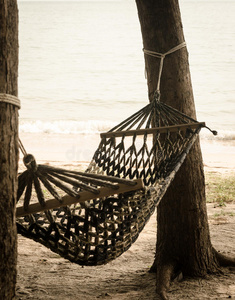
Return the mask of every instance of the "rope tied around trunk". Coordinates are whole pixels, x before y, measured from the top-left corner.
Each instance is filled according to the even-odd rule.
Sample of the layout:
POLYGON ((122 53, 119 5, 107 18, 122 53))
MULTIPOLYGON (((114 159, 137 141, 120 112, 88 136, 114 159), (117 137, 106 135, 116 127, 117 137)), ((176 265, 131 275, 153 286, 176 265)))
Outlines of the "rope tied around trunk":
POLYGON ((21 106, 20 101, 16 96, 5 93, 0 93, 0 102, 5 103, 11 104, 19 108, 20 110, 21 106))
POLYGON ((164 53, 154 52, 156 51, 147 50, 143 48, 143 52, 148 55, 153 57, 160 58, 160 64, 159 68, 158 81, 156 90, 157 94, 161 95, 160 94, 160 86, 162 71, 163 70, 164 58, 168 55, 173 53, 183 48, 184 47, 186 47, 186 43, 184 42, 178 45, 179 46, 174 47, 168 51, 164 53))
MULTIPOLYGON (((0 93, 0 103, 6 103, 16 106, 19 110, 21 107, 21 101, 16 96, 5 93, 0 93)), ((27 153, 20 139, 18 139, 19 141, 19 147, 21 151, 24 156, 24 158, 27 154, 27 153)))

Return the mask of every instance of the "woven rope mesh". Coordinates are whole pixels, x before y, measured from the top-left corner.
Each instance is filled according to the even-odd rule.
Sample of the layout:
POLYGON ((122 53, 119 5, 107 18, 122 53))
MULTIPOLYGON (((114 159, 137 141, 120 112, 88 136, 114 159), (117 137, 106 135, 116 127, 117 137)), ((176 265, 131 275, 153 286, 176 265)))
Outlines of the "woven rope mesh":
POLYGON ((143 191, 133 195, 121 195, 117 197, 110 197, 102 201, 90 201, 89 207, 73 207, 62 208, 45 213, 35 214, 18 219, 18 229, 20 233, 28 237, 32 238, 48 247, 53 251, 74 262, 84 265, 94 265, 106 263, 124 253, 137 238, 140 232, 145 225, 155 208, 153 200, 148 199, 143 191))
POLYGON ((153 138, 153 135, 147 133, 140 137, 132 136, 134 137, 110 138, 103 138, 101 143, 94 157, 94 161, 97 166, 108 175, 128 178, 133 179, 138 178, 142 178, 146 186, 155 183, 157 179, 164 178, 169 175, 174 166, 187 145, 190 141, 190 135, 194 133, 181 132, 180 130, 176 133, 169 132, 165 134, 161 133, 153 138))
MULTIPOLYGON (((119 256, 129 248, 136 239, 155 209, 173 178, 177 167, 183 162, 182 158, 190 148, 200 127, 193 129, 181 130, 180 128, 173 132, 168 130, 151 134, 145 131, 143 135, 135 134, 128 136, 127 132, 133 130, 193 123, 196 121, 159 102, 154 101, 132 116, 112 129, 109 134, 120 132, 119 136, 108 137, 103 135, 99 146, 87 170, 88 173, 105 174, 129 179, 142 178, 146 187, 142 190, 120 194, 99 199, 99 198, 88 201, 83 204, 78 204, 22 217, 17 219, 18 232, 41 243, 65 258, 82 265, 96 265, 106 263, 119 256)), ((43 184, 39 177, 39 184, 43 184)))
MULTIPOLYGON (((109 131, 115 135, 109 137, 103 136, 99 146, 93 157, 94 164, 99 167, 95 172, 104 172, 109 175, 128 178, 132 179, 137 178, 142 178, 146 186, 153 185, 158 179, 167 177, 170 173, 179 159, 182 153, 187 147, 194 135, 197 129, 193 131, 190 127, 183 131, 181 127, 172 132, 169 127, 165 132, 157 131, 152 134, 147 131, 140 135, 134 133, 130 136, 126 135, 129 130, 148 129, 159 127, 167 127, 175 125, 189 124, 196 121, 168 106, 157 101, 153 101, 141 110, 111 130, 109 131), (119 133, 118 138, 115 134, 119 133)), ((90 170, 94 167, 91 163, 90 170)))

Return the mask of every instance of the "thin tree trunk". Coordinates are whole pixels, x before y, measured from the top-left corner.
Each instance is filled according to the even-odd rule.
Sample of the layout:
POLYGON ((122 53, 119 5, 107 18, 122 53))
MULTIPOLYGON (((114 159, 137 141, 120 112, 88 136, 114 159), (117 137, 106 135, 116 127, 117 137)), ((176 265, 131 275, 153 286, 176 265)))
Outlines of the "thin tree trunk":
MULTIPOLYGON (((181 270, 184 275, 197 276, 202 276, 209 272, 213 272, 218 271, 218 265, 210 239, 206 207, 204 174, 202 158, 199 141, 197 141, 160 204, 157 213, 157 221, 158 223, 157 234, 156 257, 152 269, 157 272, 157 289, 164 299, 167 299, 166 292, 171 278, 176 271, 181 270)), ((136 0, 141 27, 144 47, 145 49, 163 53, 184 42, 184 38, 178 1, 176 0, 136 0)), ((161 101, 170 105, 195 119, 196 115, 189 68, 187 48, 183 48, 165 57, 160 88, 161 92, 161 101)), ((150 102, 153 98, 153 95, 156 89, 158 76, 160 59, 145 55, 145 60, 150 102)))
MULTIPOLYGON (((15 208, 17 185, 18 146, 18 108, 10 104, 0 102, 0 299, 8 300, 15 298, 16 269, 17 257, 17 238, 15 216, 15 208)), ((16 0, 0 0, 0 93, 5 93, 17 96, 18 90, 17 84, 18 70, 18 12, 16 0)))

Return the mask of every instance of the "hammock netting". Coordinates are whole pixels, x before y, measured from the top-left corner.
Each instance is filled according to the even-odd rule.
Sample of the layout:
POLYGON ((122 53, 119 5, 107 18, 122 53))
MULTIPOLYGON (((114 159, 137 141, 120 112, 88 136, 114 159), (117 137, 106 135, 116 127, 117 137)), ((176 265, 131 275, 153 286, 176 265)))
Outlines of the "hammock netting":
POLYGON ((27 168, 18 178, 18 208, 24 213, 18 214, 17 223, 19 233, 44 245, 63 257, 81 265, 97 265, 106 263, 121 255, 134 243, 166 191, 184 160, 204 123, 200 123, 161 102, 154 100, 139 111, 106 133, 101 134, 101 141, 85 173, 61 169, 43 165, 37 165, 32 155, 25 156, 24 161, 27 168), (47 211, 45 202, 52 196, 59 206, 47 211), (75 200, 75 204, 63 206, 63 197, 68 197, 75 200), (30 214, 30 208, 37 200, 41 209, 30 214), (107 189, 111 191, 109 196, 99 196, 100 189, 107 189), (144 182, 142 189, 132 190, 140 179, 144 182), (130 187, 128 191, 118 192, 120 184, 130 187), (90 197, 87 201, 79 201, 84 193, 89 193, 90 197))

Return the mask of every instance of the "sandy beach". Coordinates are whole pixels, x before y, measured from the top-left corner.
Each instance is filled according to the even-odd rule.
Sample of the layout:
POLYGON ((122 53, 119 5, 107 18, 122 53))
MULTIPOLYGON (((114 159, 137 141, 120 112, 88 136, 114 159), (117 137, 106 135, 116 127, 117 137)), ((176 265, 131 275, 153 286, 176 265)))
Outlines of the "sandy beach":
MULTIPOLYGON (((156 241, 156 214, 154 214, 142 232, 134 245, 124 254, 107 265, 95 267, 82 267, 65 260, 42 245, 18 235, 18 267, 17 300, 58 299, 85 299, 89 300, 96 299, 110 299, 147 300, 156 299, 155 288, 155 275, 147 273, 153 261, 156 241)), ((39 163, 48 163, 52 165, 67 167, 80 166, 82 170, 91 158, 99 142, 99 135, 76 135, 36 134, 22 133, 21 139, 28 153, 33 153, 39 163)), ((235 299, 235 272, 231 269, 224 269, 224 275, 208 276, 203 279, 189 279, 185 278, 180 282, 172 282, 169 294, 170 299, 235 299)), ((235 256, 235 198, 225 206, 221 207, 212 203, 207 204, 212 243, 216 249, 230 256, 235 256)), ((216 174, 224 178, 235 175, 235 143, 227 142, 202 140, 201 144, 206 174, 216 174)))
MULTIPOLYGON (((20 112, 20 138, 27 152, 33 154, 38 164, 47 164, 64 168, 85 170, 99 143, 99 135, 91 132, 106 131, 148 104, 148 85, 145 76, 145 63, 141 30, 135 1, 49 1, 19 0, 19 95, 22 105, 20 112)), ((235 20, 234 15, 235 1, 220 1, 179 1, 182 17, 182 22, 186 41, 198 120, 203 121, 214 130, 218 130, 219 135, 214 137, 208 130, 200 134, 207 188, 215 183, 214 179, 226 182, 228 178, 235 178, 235 153, 234 54, 235 41, 234 36, 235 20)), ((92 300, 96 299, 133 300, 156 300, 155 287, 155 275, 148 273, 154 259, 157 226, 155 213, 131 248, 118 258, 106 265, 95 267, 82 267, 62 258, 42 245, 18 235, 18 271, 16 300, 92 300)), ((168 297, 173 300, 196 299, 235 299, 235 270, 223 269, 224 275, 216 275, 193 279, 185 278, 180 282, 172 282, 168 297)), ((212 242, 216 249, 230 256, 235 256, 235 201, 234 196, 228 201, 207 203, 210 230, 212 242)), ((25 169, 21 156, 19 166, 20 171, 25 169)), ((163 76, 167 65, 164 63, 163 76)), ((147 49, 155 51, 159 49, 147 49)))
MULTIPOLYGON (((46 134, 40 133, 21 133, 20 137, 27 152, 33 154, 38 162, 42 163, 45 162, 50 162, 51 164, 70 165, 76 165, 82 163, 89 163, 94 153, 98 146, 100 139, 99 134, 60 134, 50 133, 46 134)), ((217 140, 216 137, 212 140, 204 139, 200 140, 205 169, 209 171, 212 170, 224 172, 235 172, 235 140, 225 141, 217 140)))

